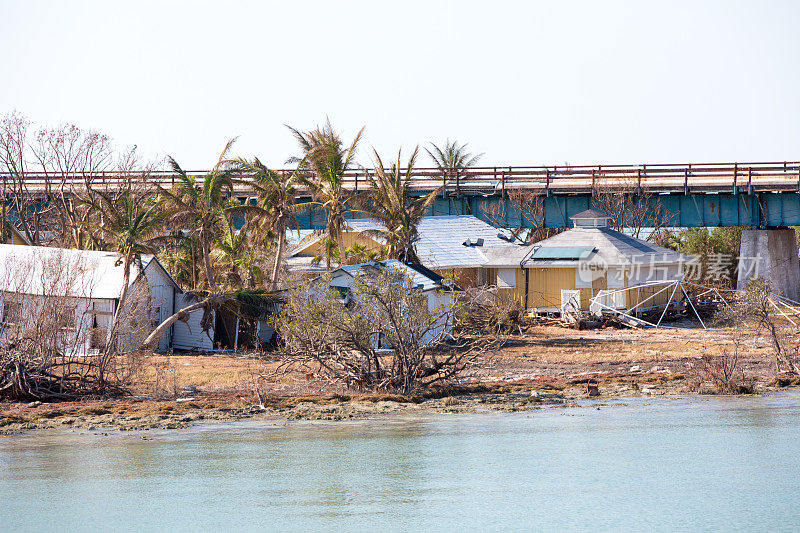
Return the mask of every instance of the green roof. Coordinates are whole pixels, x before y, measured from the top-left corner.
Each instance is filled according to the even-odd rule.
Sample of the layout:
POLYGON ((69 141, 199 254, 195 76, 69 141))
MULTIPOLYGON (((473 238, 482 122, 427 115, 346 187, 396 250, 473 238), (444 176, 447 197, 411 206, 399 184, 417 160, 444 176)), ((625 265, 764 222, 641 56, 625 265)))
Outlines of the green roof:
POLYGON ((591 253, 595 251, 595 247, 587 246, 543 246, 536 250, 531 258, 535 261, 538 260, 576 260, 588 258, 591 253))

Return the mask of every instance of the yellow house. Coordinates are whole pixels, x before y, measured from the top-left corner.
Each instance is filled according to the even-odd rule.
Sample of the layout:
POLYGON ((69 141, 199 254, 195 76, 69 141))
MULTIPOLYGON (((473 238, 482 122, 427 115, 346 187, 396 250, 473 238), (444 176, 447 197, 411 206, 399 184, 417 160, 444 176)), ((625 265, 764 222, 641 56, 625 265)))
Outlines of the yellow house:
POLYGON ((27 239, 14 225, 9 223, 6 227, 10 228, 10 232, 3 232, 2 243, 3 244, 26 245, 30 245, 30 243, 27 239))
MULTIPOLYGON (((418 226, 419 239, 415 246, 418 257, 424 266, 442 276, 455 279, 462 288, 474 287, 486 284, 486 250, 494 249, 518 250, 520 246, 516 245, 508 232, 490 225, 471 215, 427 216, 422 218, 418 226)), ((302 241, 289 252, 287 262, 289 270, 307 275, 315 275, 326 269, 324 260, 316 265, 312 264, 315 257, 323 255, 322 234, 313 234, 302 241)), ((369 250, 380 250, 385 244, 377 233, 382 227, 377 220, 365 218, 347 220, 347 229, 343 236, 345 247, 350 247, 355 243, 359 243, 369 250)))
POLYGON ((592 298, 600 296, 603 304, 616 309, 630 308, 642 302, 641 310, 665 305, 670 297, 670 291, 664 291, 649 300, 670 282, 682 278, 687 258, 681 254, 650 242, 635 238, 607 227, 608 216, 595 210, 587 210, 572 217, 574 228, 529 246, 520 247, 512 253, 507 250, 487 250, 487 282, 503 293, 518 298, 525 308, 545 312, 559 312, 568 298, 582 311, 589 311, 592 298), (638 287, 630 290, 617 290, 629 287, 638 287))

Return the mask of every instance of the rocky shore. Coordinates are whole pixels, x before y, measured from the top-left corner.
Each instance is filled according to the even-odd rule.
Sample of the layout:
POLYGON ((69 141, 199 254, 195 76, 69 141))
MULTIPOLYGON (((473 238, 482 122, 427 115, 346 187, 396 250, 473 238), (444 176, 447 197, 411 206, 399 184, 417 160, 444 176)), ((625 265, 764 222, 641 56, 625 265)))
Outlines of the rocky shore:
MULTIPOLYGON (((406 397, 394 395, 356 394, 278 395, 265 399, 264 405, 255 405, 242 395, 202 395, 164 400, 134 398, 49 404, 31 403, 0 403, 0 435, 18 434, 40 429, 65 428, 96 430, 137 431, 153 429, 181 429, 201 421, 273 420, 345 420, 397 414, 456 413, 476 413, 492 411, 518 411, 585 405, 588 399, 594 405, 605 400, 695 393, 682 375, 661 373, 621 377, 597 381, 593 378, 575 379, 563 384, 532 382, 472 385, 446 390, 428 391, 427 396, 406 397)), ((757 392, 776 390, 773 386, 760 385, 757 392)))

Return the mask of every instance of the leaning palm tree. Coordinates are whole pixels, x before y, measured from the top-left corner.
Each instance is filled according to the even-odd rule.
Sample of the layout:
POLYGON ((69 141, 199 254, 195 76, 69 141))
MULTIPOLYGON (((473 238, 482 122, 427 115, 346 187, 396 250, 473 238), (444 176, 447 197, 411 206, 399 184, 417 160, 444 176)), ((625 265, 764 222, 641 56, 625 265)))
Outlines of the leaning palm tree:
POLYGON ((168 161, 178 180, 172 190, 160 189, 171 208, 172 212, 169 222, 176 227, 190 228, 190 233, 198 236, 208 288, 213 292, 217 286, 211 260, 211 250, 216 237, 224 231, 224 224, 236 205, 229 199, 233 186, 232 177, 233 171, 225 157, 236 139, 232 139, 227 144, 214 168, 203 177, 188 175, 173 158, 169 156, 168 161))
POLYGON ((461 175, 463 171, 471 167, 475 166, 483 155, 483 153, 474 155, 466 150, 467 143, 460 144, 456 141, 451 142, 448 138, 442 147, 431 142, 431 149, 426 149, 426 151, 436 166, 447 178, 451 179, 461 175))
POLYGON ((419 239, 418 224, 434 201, 440 189, 435 190, 421 197, 412 195, 411 184, 419 149, 415 148, 404 169, 401 168, 401 151, 396 160, 387 171, 378 153, 374 150, 375 166, 374 170, 375 176, 368 174, 372 190, 373 215, 386 229, 372 231, 387 242, 389 256, 408 263, 419 264, 420 262, 415 250, 415 244, 419 239))
POLYGON ((155 253, 159 245, 169 238, 164 232, 164 223, 169 213, 165 211, 158 198, 153 199, 152 194, 138 193, 129 188, 113 196, 101 191, 94 191, 90 205, 94 210, 97 219, 90 229, 94 238, 103 243, 103 247, 118 252, 121 256, 123 268, 123 286, 119 301, 110 326, 108 349, 113 346, 119 326, 119 318, 128 298, 132 265, 142 265, 141 255, 155 253))
POLYGON ((256 193, 257 201, 256 209, 251 211, 251 228, 255 237, 260 241, 266 243, 274 239, 278 242, 270 279, 270 287, 273 291, 277 286, 280 268, 282 263, 287 231, 291 226, 296 224, 296 213, 299 207, 295 202, 296 185, 299 181, 299 174, 303 165, 302 161, 294 171, 287 173, 274 171, 268 168, 257 158, 250 161, 241 158, 236 161, 238 172, 250 177, 250 185, 256 193))
MULTIPOLYGON (((344 187, 344 179, 347 172, 353 166, 357 145, 365 128, 361 129, 348 147, 344 148, 340 136, 333 131, 329 120, 324 126, 313 131, 304 133, 289 126, 304 153, 301 164, 302 170, 310 172, 311 176, 299 175, 299 181, 311 191, 314 200, 309 205, 325 209, 327 216, 325 233, 330 240, 336 243, 340 258, 345 258, 345 246, 343 240, 343 233, 345 225, 345 215, 355 211, 356 195, 344 187)), ((326 259, 327 271, 331 268, 330 254, 326 259)))

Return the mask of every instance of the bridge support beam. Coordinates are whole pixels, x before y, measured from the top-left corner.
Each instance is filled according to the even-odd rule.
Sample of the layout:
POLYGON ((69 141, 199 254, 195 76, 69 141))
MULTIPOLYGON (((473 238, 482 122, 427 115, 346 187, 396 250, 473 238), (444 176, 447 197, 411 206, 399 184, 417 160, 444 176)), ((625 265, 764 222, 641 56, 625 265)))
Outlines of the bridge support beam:
POLYGON ((769 281, 774 292, 796 301, 800 301, 800 264, 798 260, 798 248, 794 229, 749 229, 742 232, 740 250, 740 262, 738 271, 737 288, 743 290, 749 280, 756 277, 761 277, 769 281))

